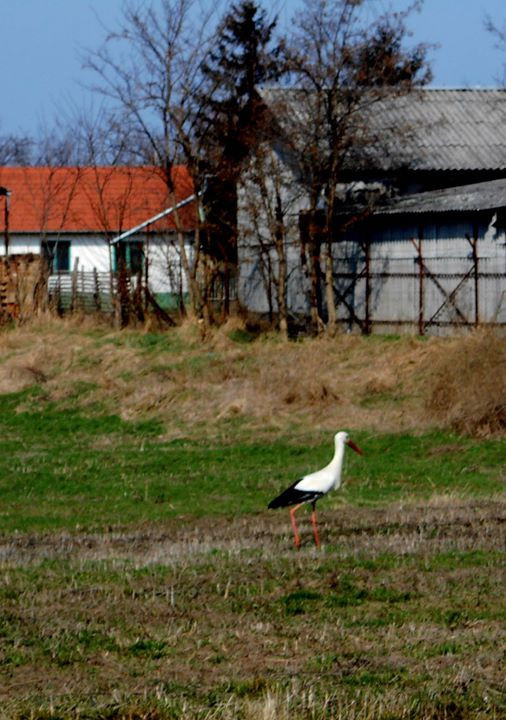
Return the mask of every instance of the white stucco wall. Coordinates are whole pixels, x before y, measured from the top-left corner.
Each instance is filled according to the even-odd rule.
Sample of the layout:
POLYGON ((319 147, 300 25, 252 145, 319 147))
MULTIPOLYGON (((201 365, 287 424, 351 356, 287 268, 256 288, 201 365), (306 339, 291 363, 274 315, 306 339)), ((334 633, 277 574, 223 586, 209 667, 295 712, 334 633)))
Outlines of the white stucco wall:
MULTIPOLYGON (((148 275, 151 291, 156 294, 161 293, 173 294, 187 291, 187 279, 183 271, 178 242, 175 237, 170 235, 160 236, 150 235, 145 246, 146 257, 148 264, 148 275)), ((53 241, 58 239, 70 242, 69 265, 71 270, 77 265, 78 271, 91 272, 96 269, 100 273, 110 273, 111 264, 114 268, 113 251, 103 236, 90 234, 74 234, 69 233, 56 236, 48 235, 47 240, 53 241)), ((37 234, 11 234, 9 240, 9 254, 22 254, 26 253, 41 254, 41 236, 37 234)), ((189 260, 193 263, 193 254, 192 233, 185 235, 185 247, 189 260)), ((146 234, 132 235, 129 240, 133 242, 146 242, 146 234)), ((0 244, 0 254, 6 253, 3 238, 0 244)))
MULTIPOLYGON (((149 284, 152 292, 158 294, 167 293, 171 294, 186 293, 188 288, 188 280, 184 271, 179 244, 175 236, 167 237, 153 238, 149 240, 147 251, 149 284)), ((185 238, 185 251, 191 266, 194 257, 192 237, 189 233, 185 238)))
MULTIPOLYGON (((9 254, 22 254, 27 253, 40 254, 40 235, 23 234, 17 235, 10 234, 9 239, 9 254)), ((5 255, 5 248, 4 235, 2 234, 0 241, 0 254, 5 255)))
MULTIPOLYGON (((109 271, 109 252, 107 243, 100 235, 80 235, 68 233, 57 235, 48 234, 45 238, 49 241, 70 241, 70 269, 73 269, 76 258, 78 258, 78 268, 86 271, 96 269, 101 272, 109 271)), ((20 233, 21 234, 11 233, 9 239, 9 254, 20 254, 27 253, 40 254, 42 239, 40 234, 20 233)), ((0 244, 0 253, 5 254, 4 236, 0 244)))
POLYGON ((101 236, 81 236, 67 237, 63 238, 70 240, 70 269, 72 270, 75 266, 76 262, 79 269, 86 271, 92 271, 95 267, 98 272, 106 272, 110 270, 110 255, 108 243, 101 236))

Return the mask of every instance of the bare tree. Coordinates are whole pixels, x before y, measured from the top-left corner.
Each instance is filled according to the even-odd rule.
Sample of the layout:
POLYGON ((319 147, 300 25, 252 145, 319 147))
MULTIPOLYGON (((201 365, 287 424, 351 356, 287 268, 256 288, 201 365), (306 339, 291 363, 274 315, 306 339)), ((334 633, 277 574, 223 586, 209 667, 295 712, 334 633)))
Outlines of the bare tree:
MULTIPOLYGON (((484 22, 485 28, 492 36, 495 40, 495 47, 501 51, 506 53, 506 21, 505 19, 501 25, 495 22, 490 15, 486 15, 484 22)), ((502 71, 502 75, 498 79, 499 83, 504 87, 506 84, 506 62, 503 62, 502 71)))
POLYGON ((105 101, 97 105, 94 101, 83 105, 68 104, 59 110, 55 126, 59 128, 59 133, 62 138, 70 134, 72 142, 72 162, 77 165, 92 167, 101 167, 121 165, 134 165, 139 164, 138 148, 132 145, 124 131, 122 122, 112 114, 105 101))
MULTIPOLYGON (((108 33, 103 47, 88 55, 86 67, 92 71, 98 80, 93 89, 103 95, 109 108, 108 122, 116 131, 115 136, 120 148, 139 163, 157 166, 165 180, 172 206, 176 204, 173 167, 183 161, 192 175, 197 193, 202 189, 199 158, 201 141, 195 131, 196 118, 200 115, 196 102, 202 80, 201 67, 210 42, 210 31, 213 27, 212 12, 205 13, 195 0, 162 0, 158 3, 144 4, 129 2, 125 4, 120 27, 108 33)), ((176 211, 175 216, 180 254, 188 285, 191 309, 207 318, 209 309, 204 306, 200 278, 202 263, 201 240, 199 230, 196 235, 193 252, 188 254, 183 225, 176 211)))
POLYGON ((211 179, 210 184, 212 190, 206 198, 207 227, 211 254, 216 266, 216 276, 221 279, 224 314, 228 314, 230 297, 237 266, 237 188, 242 173, 249 159, 255 152, 265 124, 265 110, 257 91, 257 85, 279 78, 282 68, 283 45, 275 39, 276 18, 270 18, 266 10, 253 0, 241 0, 229 6, 219 25, 214 43, 202 69, 207 82, 203 89, 203 106, 206 111, 201 120, 199 130, 204 139, 202 163, 211 179))
POLYGON ((370 119, 374 106, 384 98, 407 93, 431 79, 426 62, 426 46, 420 45, 408 50, 404 45, 407 32, 405 22, 409 13, 418 7, 418 2, 403 13, 376 15, 372 0, 305 0, 303 10, 296 16, 291 41, 291 77, 296 89, 284 97, 289 103, 283 108, 278 106, 277 114, 283 116, 286 136, 297 159, 300 178, 306 189, 308 200, 307 232, 302 236, 301 261, 307 275, 312 322, 317 330, 324 326, 323 306, 326 305, 326 329, 333 335, 336 327, 336 305, 333 284, 333 255, 332 250, 336 216, 342 201, 339 192, 339 184, 345 181, 347 170, 364 162, 364 158, 381 140, 370 132, 370 119), (323 275, 325 298, 321 297, 320 280, 323 275))
MULTIPOLYGON (((270 322, 276 321, 282 336, 288 339, 289 329, 288 290, 289 280, 290 252, 293 251, 292 240, 298 229, 297 208, 300 198, 294 189, 292 176, 273 151, 270 142, 267 140, 257 146, 247 169, 243 174, 241 185, 241 215, 242 247, 241 259, 246 263, 252 263, 259 268, 262 274, 268 305, 268 309, 270 322)), ((247 276, 247 266, 242 273, 247 276)))
POLYGON ((31 160, 32 151, 34 143, 33 139, 27 136, 20 136, 9 134, 11 135, 0 136, 0 165, 12 165, 21 166, 30 164, 31 160))

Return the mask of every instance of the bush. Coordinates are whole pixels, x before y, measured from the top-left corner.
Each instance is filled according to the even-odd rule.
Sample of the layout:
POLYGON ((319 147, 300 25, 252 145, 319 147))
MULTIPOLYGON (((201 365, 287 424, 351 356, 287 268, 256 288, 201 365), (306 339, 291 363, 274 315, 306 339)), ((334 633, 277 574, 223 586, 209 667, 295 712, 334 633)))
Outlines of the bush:
POLYGON ((490 330, 479 330, 466 337, 453 342, 444 353, 435 359, 431 374, 434 382, 427 403, 427 408, 433 417, 445 426, 464 434, 483 437, 503 433, 506 427, 506 339, 490 330))

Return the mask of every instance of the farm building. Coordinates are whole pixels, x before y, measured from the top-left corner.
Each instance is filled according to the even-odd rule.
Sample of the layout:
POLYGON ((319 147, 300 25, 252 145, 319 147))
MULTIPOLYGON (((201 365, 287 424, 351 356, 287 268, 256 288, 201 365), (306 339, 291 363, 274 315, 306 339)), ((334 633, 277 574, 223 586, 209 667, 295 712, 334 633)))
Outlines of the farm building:
MULTIPOLYGON (((343 168, 341 185, 342 203, 334 222, 335 236, 332 253, 334 286, 338 317, 343 328, 365 332, 396 332, 445 333, 452 326, 469 327, 480 323, 506 324, 506 92, 501 90, 426 90, 378 102, 367 121, 376 142, 364 149, 364 157, 343 168)), ((259 199, 250 176, 246 175, 241 194, 241 234, 239 246, 239 295, 243 305, 260 314, 277 314, 276 276, 279 271, 280 251, 273 240, 272 207, 277 207, 277 219, 282 218, 284 235, 283 244, 289 314, 297 318, 308 316, 308 279, 303 266, 304 234, 307 230, 308 192, 299 168, 283 135, 283 117, 279 121, 281 135, 264 155, 267 169, 263 196, 259 199)), ((297 114, 297 96, 291 91, 272 90, 264 93, 265 102, 292 115, 297 114)), ((320 301, 325 316, 325 295, 322 287, 320 301)), ((318 215, 309 220, 318 225, 318 215)), ((326 269, 322 258, 322 276, 326 269)))
MULTIPOLYGON (((506 325, 506 178, 454 188, 448 188, 405 196, 397 201, 376 209, 374 213, 355 225, 335 246, 334 265, 334 291, 337 299, 338 317, 343 327, 350 331, 395 333, 408 330, 424 334, 442 334, 458 327, 463 329, 483 324, 506 325)), ((303 313, 305 299, 298 289, 303 286, 303 278, 292 271, 289 284, 290 305, 295 313, 303 313)))
POLYGON ((91 286, 105 295, 109 292, 112 275, 123 262, 129 275, 136 276, 140 273, 148 280, 152 292, 158 294, 161 301, 168 302, 173 294, 184 289, 185 281, 181 268, 180 241, 182 237, 187 252, 191 253, 195 222, 195 206, 190 204, 151 223, 145 222, 192 195, 192 182, 185 168, 179 166, 174 169, 175 197, 171 197, 163 178, 155 168, 143 167, 0 167, 0 183, 4 196, 0 201, 0 216, 3 220, 0 247, 0 254, 18 257, 25 255, 39 256, 48 263, 50 289, 59 286, 68 291, 72 277, 84 286, 91 286), (141 229, 133 233, 124 232, 141 225, 141 229))
MULTIPOLYGON (((364 332, 398 332, 443 333, 457 325, 463 328, 485 323, 506 324, 506 90, 435 90, 427 89, 402 97, 396 96, 377 103, 366 122, 371 137, 376 139, 344 165, 338 191, 343 200, 335 217, 332 253, 333 289, 341 328, 364 332)), ((163 212, 193 195, 192 181, 184 167, 174 168, 175 197, 171 197, 157 168, 145 167, 1 167, 0 172, 0 254, 19 259, 5 265, 2 272, 23 266, 22 256, 40 258, 49 270, 50 292, 73 292, 78 284, 85 294, 100 298, 111 292, 120 265, 125 267, 134 285, 139 274, 162 305, 169 306, 186 292, 188 279, 183 270, 181 247, 191 259, 197 221, 194 201, 165 216, 163 212)), ((261 148, 254 162, 263 164, 265 192, 259 193, 258 177, 247 168, 239 191, 237 293, 238 305, 250 312, 275 318, 278 309, 276 280, 282 259, 286 264, 286 293, 289 313, 296 322, 309 316, 308 279, 302 255, 309 222, 318 223, 318 215, 308 219, 308 188, 285 135, 284 119, 297 116, 297 92, 283 90, 262 91, 264 101, 277 115, 278 136, 261 148)), ((326 259, 321 258, 320 314, 325 317, 326 301, 323 286, 326 259)), ((5 278, 2 305, 13 305, 14 291, 5 278)))

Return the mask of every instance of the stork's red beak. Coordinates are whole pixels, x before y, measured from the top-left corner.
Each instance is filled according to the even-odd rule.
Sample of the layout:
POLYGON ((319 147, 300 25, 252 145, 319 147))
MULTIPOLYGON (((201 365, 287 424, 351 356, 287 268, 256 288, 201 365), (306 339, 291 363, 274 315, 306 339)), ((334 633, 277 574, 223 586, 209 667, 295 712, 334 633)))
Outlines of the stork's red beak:
POLYGON ((349 447, 359 454, 362 455, 364 455, 364 453, 350 438, 346 443, 349 447))

